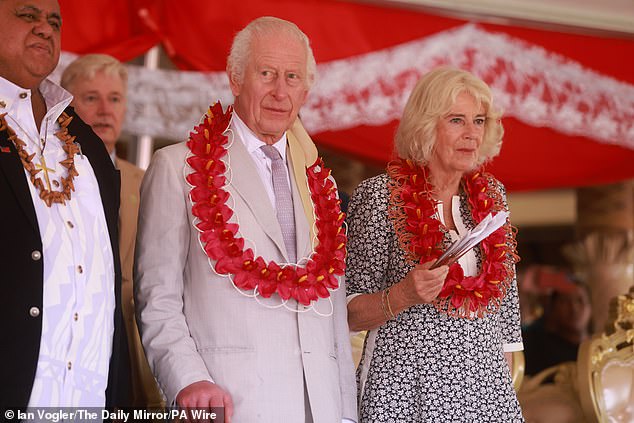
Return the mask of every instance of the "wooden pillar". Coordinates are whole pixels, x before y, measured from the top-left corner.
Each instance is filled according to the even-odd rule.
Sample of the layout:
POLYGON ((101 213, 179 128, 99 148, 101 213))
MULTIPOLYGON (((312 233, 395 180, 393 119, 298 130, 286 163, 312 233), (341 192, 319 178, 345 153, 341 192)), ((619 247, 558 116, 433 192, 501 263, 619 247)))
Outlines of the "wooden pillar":
POLYGON ((609 303, 613 297, 626 293, 634 283, 634 244, 633 240, 634 226, 634 186, 631 181, 607 185, 581 188, 577 190, 577 231, 579 242, 567 249, 566 254, 571 260, 576 272, 590 286, 593 318, 593 332, 603 332, 608 317, 609 303))
POLYGON ((619 234, 632 231, 634 227, 634 192, 632 182, 629 181, 613 184, 581 188, 577 189, 577 231, 580 240, 590 233, 619 234))

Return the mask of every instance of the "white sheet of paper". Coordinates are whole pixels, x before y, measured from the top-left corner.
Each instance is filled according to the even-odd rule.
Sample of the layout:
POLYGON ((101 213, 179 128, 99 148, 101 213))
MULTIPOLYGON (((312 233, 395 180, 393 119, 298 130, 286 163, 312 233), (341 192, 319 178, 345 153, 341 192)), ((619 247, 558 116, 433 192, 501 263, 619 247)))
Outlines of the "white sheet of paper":
POLYGON ((444 265, 449 265, 455 262, 463 255, 478 244, 496 230, 504 225, 509 215, 507 211, 500 211, 493 217, 490 212, 477 226, 472 229, 467 231, 464 235, 450 246, 436 261, 432 266, 431 269, 444 265))

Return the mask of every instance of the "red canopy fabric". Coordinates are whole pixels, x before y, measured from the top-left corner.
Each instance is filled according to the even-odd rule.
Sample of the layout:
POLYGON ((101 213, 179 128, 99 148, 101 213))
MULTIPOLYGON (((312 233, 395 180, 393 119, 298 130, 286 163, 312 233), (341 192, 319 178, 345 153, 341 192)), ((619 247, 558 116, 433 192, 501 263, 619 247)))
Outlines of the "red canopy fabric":
MULTIPOLYGON (((634 177, 634 114, 634 98, 628 98, 634 89, 634 41, 478 22, 476 29, 465 27, 466 21, 398 8, 330 0, 255 0, 202 2, 198 0, 60 0, 63 18, 62 46, 65 51, 77 53, 102 52, 126 61, 161 42, 175 64, 182 70, 222 71, 233 34, 257 16, 273 15, 295 22, 310 38, 318 63, 345 61, 352 63, 374 53, 434 38, 442 34, 476 34, 459 48, 450 35, 446 44, 435 43, 432 52, 440 57, 450 57, 455 49, 462 48, 458 65, 473 71, 487 69, 479 75, 499 92, 508 96, 512 111, 504 119, 506 133, 501 155, 488 167, 511 191, 580 186, 612 182, 634 177), (512 77, 532 67, 545 67, 544 72, 533 70, 527 73, 530 82, 536 86, 542 84, 537 106, 531 105, 530 86, 517 84, 512 77), (533 116, 534 109, 540 109, 541 116, 533 116), (589 93, 587 101, 583 100, 585 91, 589 93)), ((392 157, 392 139, 398 121, 376 123, 370 118, 356 121, 344 128, 310 133, 320 144, 382 165, 392 157)), ((398 82, 414 80, 425 70, 412 68, 392 78, 397 86, 378 87, 384 91, 404 89, 398 82)), ((358 92, 343 92, 359 103, 369 101, 374 91, 366 88, 358 92)), ((385 62, 386 76, 395 67, 393 62, 385 62)), ((362 69, 341 78, 357 79, 362 69)), ((401 50, 415 55, 418 49, 401 50)))

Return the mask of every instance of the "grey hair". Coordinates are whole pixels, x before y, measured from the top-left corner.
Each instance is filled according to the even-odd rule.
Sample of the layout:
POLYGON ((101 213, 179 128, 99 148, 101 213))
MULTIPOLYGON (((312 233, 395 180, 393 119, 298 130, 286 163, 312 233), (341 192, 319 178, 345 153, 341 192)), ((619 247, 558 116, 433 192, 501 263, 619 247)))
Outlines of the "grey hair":
POLYGON ((306 83, 308 89, 312 86, 316 78, 316 63, 309 39, 306 34, 299 29, 296 24, 279 18, 268 16, 255 19, 244 28, 238 32, 234 38, 229 55, 227 59, 227 72, 232 80, 240 84, 244 81, 244 75, 245 71, 251 51, 253 40, 259 37, 273 34, 282 33, 294 37, 298 40, 305 46, 307 56, 306 83))
POLYGON ((88 54, 80 57, 67 66, 62 75, 60 85, 68 91, 78 77, 83 77, 87 79, 92 79, 97 72, 103 72, 107 75, 112 76, 119 76, 123 82, 126 89, 127 89, 128 72, 125 66, 118 60, 111 56, 103 54, 88 54))

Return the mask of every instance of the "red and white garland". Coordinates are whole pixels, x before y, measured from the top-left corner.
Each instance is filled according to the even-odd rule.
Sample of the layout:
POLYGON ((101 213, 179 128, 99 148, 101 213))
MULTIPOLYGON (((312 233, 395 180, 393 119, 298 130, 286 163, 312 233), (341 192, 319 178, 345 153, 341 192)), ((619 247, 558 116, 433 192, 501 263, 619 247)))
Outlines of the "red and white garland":
MULTIPOLYGON (((428 179, 428 170, 409 161, 400 159, 388 163, 390 198, 389 214, 394 226, 400 244, 408 261, 422 264, 436 259, 443 253, 444 239, 448 231, 436 217, 437 201, 431 197, 431 185, 428 179)), ((438 311, 450 315, 463 318, 483 317, 486 313, 492 313, 498 310, 514 276, 514 264, 520 259, 517 255, 514 229, 508 222, 479 244, 484 257, 480 275, 465 277, 461 266, 457 262, 451 265, 443 287, 434 304, 438 311)), ((478 223, 491 212, 493 214, 504 209, 503 195, 492 175, 477 171, 464 177, 462 186, 466 191, 473 220, 478 223)))
POLYGON ((235 212, 226 204, 230 194, 223 188, 228 184, 225 176, 226 166, 223 159, 227 153, 228 138, 224 133, 229 125, 232 113, 231 106, 224 113, 219 102, 211 105, 203 122, 194 128, 187 143, 192 154, 186 161, 194 171, 185 177, 191 186, 190 197, 193 203, 192 214, 199 219, 195 226, 200 232, 199 236, 205 252, 215 262, 214 269, 218 274, 230 276, 236 287, 245 290, 254 290, 266 299, 276 293, 284 300, 294 299, 306 306, 313 301, 331 296, 329 290, 338 288, 337 275, 342 275, 345 269, 346 241, 343 225, 345 215, 341 213, 335 185, 330 178, 330 170, 325 167, 321 158, 306 170, 308 184, 316 218, 318 244, 305 265, 301 266, 294 264, 281 265, 271 261, 267 263, 261 256, 255 257, 253 250, 245 247, 245 241, 239 234, 239 224, 228 222, 235 212))

